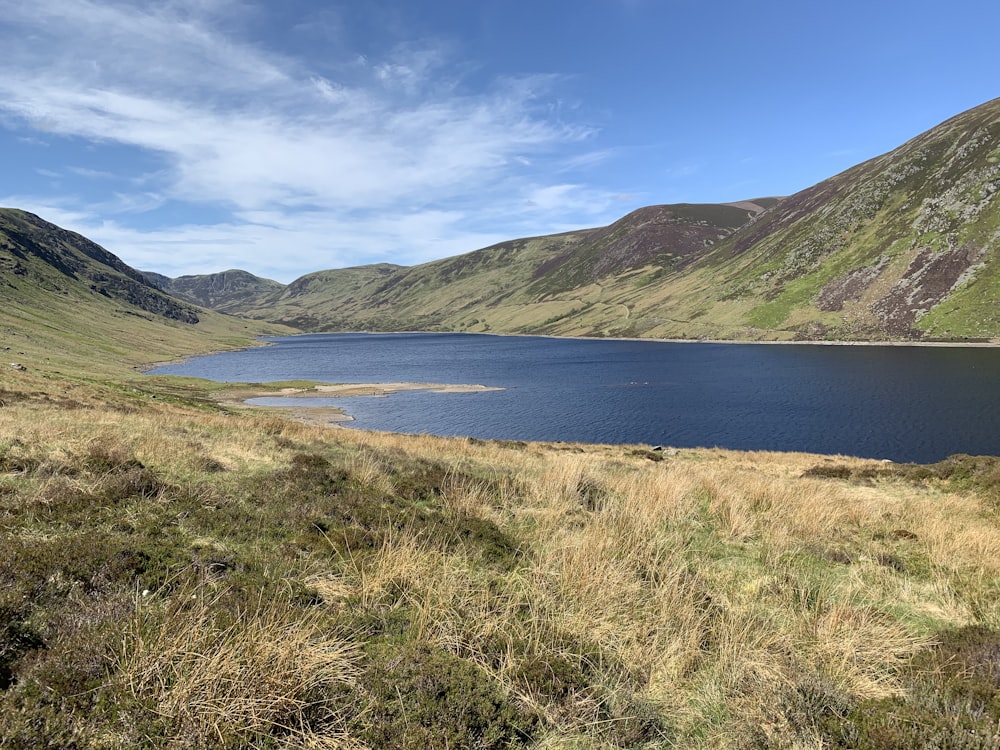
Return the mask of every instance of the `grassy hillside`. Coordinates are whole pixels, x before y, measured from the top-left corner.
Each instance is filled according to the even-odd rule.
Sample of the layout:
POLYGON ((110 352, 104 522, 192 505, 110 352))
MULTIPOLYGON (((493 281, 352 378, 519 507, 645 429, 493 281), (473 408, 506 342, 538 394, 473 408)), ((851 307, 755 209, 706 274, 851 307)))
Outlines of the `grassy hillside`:
POLYGON ((122 368, 208 350, 251 345, 257 333, 289 331, 278 326, 230 318, 174 299, 148 283, 146 278, 106 250, 76 234, 62 229, 28 213, 12 209, 0 209, 0 345, 5 363, 16 362, 30 368, 68 373, 86 363, 87 371, 120 373, 122 368))
POLYGON ((705 254, 684 284, 711 299, 711 305, 681 300, 674 317, 691 319, 697 311, 711 321, 728 321, 810 337, 994 337, 1000 335, 1000 256, 1000 98, 958 116, 890 152, 787 199, 753 224, 705 254))
POLYGON ((248 299, 232 311, 249 317, 284 322, 311 330, 379 329, 435 329, 571 335, 746 339, 993 339, 1000 335, 1000 98, 959 115, 898 148, 788 198, 759 200, 727 205, 656 206, 636 211, 609 227, 507 242, 468 254, 407 269, 381 267, 327 272, 309 277, 308 290, 248 299))
POLYGON ((774 203, 774 198, 731 205, 672 205, 647 207, 632 213, 608 227, 509 241, 463 255, 408 268, 383 265, 311 274, 293 283, 281 294, 259 299, 231 312, 254 318, 275 321, 309 330, 431 330, 436 329, 514 332, 551 332, 565 319, 585 321, 600 320, 617 321, 623 314, 617 303, 610 305, 603 300, 602 285, 609 274, 629 273, 654 261, 670 269, 685 267, 693 258, 774 203))
POLYGON ((475 330, 490 330, 476 322, 476 314, 484 307, 509 306, 508 298, 522 294, 537 266, 554 257, 579 235, 573 234, 506 242, 465 255, 411 268, 387 270, 374 267, 325 272, 304 277, 309 285, 300 293, 291 293, 248 314, 266 320, 276 320, 308 330, 366 329, 371 330, 433 330, 440 327, 475 330))
POLYGON ((995 657, 1000 646, 1000 534, 996 459, 952 460, 933 467, 895 466, 842 458, 697 450, 668 455, 639 446, 514 444, 385 435, 310 427, 266 415, 209 409, 165 377, 118 392, 6 369, 0 377, 0 742, 3 748, 267 747, 306 748, 807 748, 994 747, 1000 711, 995 657))
POLYGON ((679 268, 657 263, 601 278, 597 285, 551 296, 546 302, 571 304, 599 291, 600 306, 583 307, 546 327, 546 333, 740 339, 988 339, 1000 336, 1000 114, 1000 98, 958 116, 886 154, 783 200, 679 268))
POLYGON ((261 278, 242 270, 231 270, 207 275, 189 275, 171 279, 160 274, 144 273, 144 276, 156 286, 171 295, 180 299, 225 313, 281 292, 286 286, 276 281, 261 278))

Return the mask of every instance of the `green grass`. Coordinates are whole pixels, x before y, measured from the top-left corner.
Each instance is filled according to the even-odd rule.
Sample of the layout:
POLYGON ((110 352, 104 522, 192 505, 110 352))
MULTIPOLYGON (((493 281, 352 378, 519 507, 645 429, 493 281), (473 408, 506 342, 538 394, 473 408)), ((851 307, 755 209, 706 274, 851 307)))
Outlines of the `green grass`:
POLYGON ((753 326, 765 329, 780 329, 787 320, 792 311, 809 304, 818 291, 818 281, 812 277, 806 277, 787 284, 775 300, 756 306, 747 316, 747 322, 753 326))
POLYGON ((1000 298, 1000 268, 994 261, 976 275, 975 279, 956 291, 950 298, 931 310, 918 321, 918 327, 937 337, 948 337, 989 338, 995 336, 995 332, 1000 329, 1000 308, 995 301, 1000 298))

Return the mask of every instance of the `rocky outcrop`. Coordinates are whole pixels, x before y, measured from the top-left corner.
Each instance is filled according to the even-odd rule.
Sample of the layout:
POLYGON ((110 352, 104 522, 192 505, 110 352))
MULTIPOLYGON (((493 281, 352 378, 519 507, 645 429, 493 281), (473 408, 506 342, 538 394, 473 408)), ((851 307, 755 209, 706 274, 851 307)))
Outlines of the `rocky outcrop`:
POLYGON ((869 288, 879 277, 888 264, 889 259, 883 256, 878 262, 872 265, 852 270, 846 274, 827 283, 821 290, 817 298, 817 307, 823 312, 835 312, 843 310, 846 302, 859 300, 869 288))
POLYGON ((882 322, 883 329, 893 336, 910 336, 920 334, 914 328, 914 324, 920 317, 942 301, 954 290, 970 278, 986 256, 985 249, 967 243, 962 247, 938 252, 928 249, 921 251, 908 267, 900 280, 894 284, 890 291, 873 305, 873 311, 882 322))
POLYGON ((145 313, 188 324, 200 322, 197 309, 166 294, 143 275, 103 248, 82 236, 54 225, 28 212, 12 209, 0 209, 0 267, 8 267, 13 276, 32 277, 44 288, 60 289, 69 282, 80 283, 94 293, 145 313))

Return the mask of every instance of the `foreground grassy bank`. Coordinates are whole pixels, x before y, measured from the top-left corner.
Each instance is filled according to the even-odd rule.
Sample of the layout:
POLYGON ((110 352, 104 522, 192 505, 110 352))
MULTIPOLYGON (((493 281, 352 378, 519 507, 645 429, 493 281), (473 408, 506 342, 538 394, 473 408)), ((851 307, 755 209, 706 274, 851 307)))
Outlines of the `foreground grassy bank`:
POLYGON ((228 412, 212 404, 194 383, 163 379, 101 384, 3 368, 0 394, 0 747, 607 748, 624 747, 855 748, 1000 746, 1000 540, 997 460, 954 459, 933 467, 909 467, 819 456, 694 450, 668 455, 640 447, 490 443, 317 428, 249 411, 228 412))

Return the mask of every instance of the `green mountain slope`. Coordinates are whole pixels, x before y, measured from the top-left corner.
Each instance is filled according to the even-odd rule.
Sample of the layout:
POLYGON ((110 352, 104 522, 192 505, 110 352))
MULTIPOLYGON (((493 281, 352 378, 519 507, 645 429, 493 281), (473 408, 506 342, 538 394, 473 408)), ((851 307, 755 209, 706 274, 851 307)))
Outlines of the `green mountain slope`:
POLYGON ((307 290, 249 302, 232 310, 251 317, 287 322, 311 330, 380 329, 436 329, 558 334, 743 339, 980 339, 1000 336, 1000 98, 959 115, 897 148, 788 198, 709 206, 656 206, 637 211, 608 227, 507 242, 468 254, 407 269, 329 271, 310 276, 307 290))
POLYGON ((889 153, 862 164, 781 202, 770 212, 699 259, 686 282, 693 282, 703 302, 678 305, 674 317, 690 320, 696 311, 711 319, 801 336, 893 337, 910 338, 994 337, 1000 334, 1000 98, 951 119, 889 153))
POLYGON ((85 287, 92 293, 153 315, 192 324, 199 321, 197 310, 170 297, 151 285, 141 273, 129 267, 114 255, 84 237, 51 224, 32 214, 14 209, 0 209, 0 268, 15 278, 20 277, 28 283, 23 285, 8 279, 6 287, 11 290, 27 289, 34 293, 33 284, 64 296, 80 291, 78 287, 85 287))
POLYGON ((654 263, 632 272, 602 278, 602 300, 622 310, 619 322, 580 317, 562 322, 550 332, 687 338, 754 339, 920 339, 959 340, 1000 338, 1000 98, 957 116, 889 152, 783 200, 679 269, 654 263))
POLYGON ((256 333, 288 331, 279 327, 232 318, 179 301, 151 285, 146 278, 111 253, 79 235, 60 228, 26 212, 13 209, 0 209, 0 348, 5 359, 36 370, 73 369, 86 360, 90 372, 120 371, 122 365, 136 365, 205 350, 249 345, 256 333))
POLYGON ((292 283, 283 293, 231 310, 237 314, 280 322, 309 330, 366 330, 435 329, 519 332, 554 332, 553 324, 589 311, 615 319, 621 314, 602 302, 601 281, 610 274, 628 273, 654 262, 665 268, 683 268, 721 238, 726 237, 776 202, 775 198, 737 204, 653 206, 636 211, 607 227, 508 241, 470 253, 409 268, 379 265, 310 274, 292 283))

